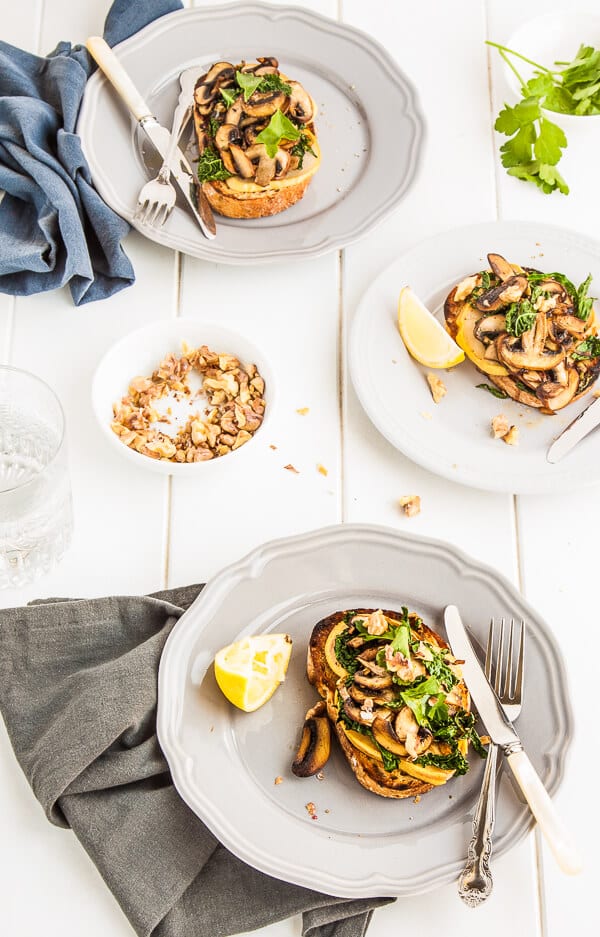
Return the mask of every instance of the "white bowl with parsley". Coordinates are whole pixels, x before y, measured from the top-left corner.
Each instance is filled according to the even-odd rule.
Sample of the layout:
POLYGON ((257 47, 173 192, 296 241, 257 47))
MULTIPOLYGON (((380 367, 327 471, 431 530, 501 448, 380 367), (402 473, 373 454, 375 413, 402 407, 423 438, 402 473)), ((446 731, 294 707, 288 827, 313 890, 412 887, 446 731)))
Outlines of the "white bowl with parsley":
POLYGON ((589 159, 589 149, 600 147, 600 17, 578 12, 554 12, 525 22, 503 43, 492 41, 488 43, 503 60, 506 79, 515 97, 501 109, 494 124, 496 131, 506 138, 500 145, 501 160, 509 175, 536 185, 546 194, 558 192, 568 196, 570 183, 583 176, 581 158, 589 159))

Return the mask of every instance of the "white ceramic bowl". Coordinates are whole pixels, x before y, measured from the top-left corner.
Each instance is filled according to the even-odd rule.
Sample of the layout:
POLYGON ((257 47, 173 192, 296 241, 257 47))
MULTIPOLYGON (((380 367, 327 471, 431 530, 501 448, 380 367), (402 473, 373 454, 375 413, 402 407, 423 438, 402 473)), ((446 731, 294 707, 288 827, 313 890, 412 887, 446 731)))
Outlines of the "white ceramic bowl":
POLYGON ((259 436, 271 419, 275 397, 275 389, 272 370, 261 351, 247 337, 223 328, 219 325, 192 318, 181 318, 154 323, 128 334, 109 349, 100 362, 94 375, 92 387, 92 404, 100 429, 112 447, 131 462, 152 471, 168 475, 197 476, 209 471, 214 471, 216 466, 236 465, 238 460, 246 458, 253 448, 254 437, 238 449, 221 457, 198 463, 177 463, 149 458, 123 444, 111 429, 113 403, 127 393, 129 382, 137 375, 150 375, 168 352, 180 355, 183 341, 196 348, 205 343, 212 350, 235 355, 243 364, 254 363, 265 382, 265 418, 254 436, 259 436))
MULTIPOLYGON (((581 44, 592 45, 596 48, 600 48, 600 17, 587 13, 569 9, 562 12, 552 12, 526 21, 503 43, 509 48, 548 68, 561 67, 553 65, 557 61, 572 61, 581 44)), ((568 115, 546 110, 550 119, 561 126, 567 134, 576 127, 600 128, 600 115, 568 115)), ((525 81, 533 76, 534 67, 512 56, 513 63, 525 81)), ((504 65, 506 80, 516 96, 521 96, 521 90, 518 80, 510 68, 504 65)))

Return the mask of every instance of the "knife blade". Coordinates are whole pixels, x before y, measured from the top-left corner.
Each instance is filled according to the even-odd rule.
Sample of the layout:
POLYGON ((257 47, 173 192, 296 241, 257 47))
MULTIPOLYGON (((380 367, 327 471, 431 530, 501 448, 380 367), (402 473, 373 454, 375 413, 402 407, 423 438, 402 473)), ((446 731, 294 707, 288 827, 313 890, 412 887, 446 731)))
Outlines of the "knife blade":
POLYGON ((563 458, 588 434, 600 424, 600 398, 591 402, 563 431, 553 442, 548 449, 546 457, 548 462, 555 464, 563 458))
POLYGON ((521 741, 512 724, 505 714, 500 701, 486 677, 457 608, 451 605, 444 610, 445 627, 452 652, 457 659, 464 660, 462 667, 465 683, 472 697, 480 717, 493 741, 501 748, 538 824, 561 869, 568 874, 576 874, 581 871, 582 865, 577 849, 570 834, 559 817, 550 797, 523 748, 521 741))
MULTIPOLYGON (((111 83, 153 145, 164 160, 170 140, 170 132, 161 126, 111 47, 101 37, 93 36, 86 41, 86 47, 106 77, 111 83)), ((181 191, 206 237, 213 239, 217 233, 212 210, 200 186, 195 185, 192 169, 183 152, 178 147, 173 162, 169 167, 181 191)))

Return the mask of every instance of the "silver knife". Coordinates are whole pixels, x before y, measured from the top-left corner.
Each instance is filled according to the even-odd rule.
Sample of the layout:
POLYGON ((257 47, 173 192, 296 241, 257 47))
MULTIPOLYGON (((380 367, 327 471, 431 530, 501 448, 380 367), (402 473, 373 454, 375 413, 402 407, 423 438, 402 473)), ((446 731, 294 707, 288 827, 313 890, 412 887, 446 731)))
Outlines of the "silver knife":
MULTIPOLYGON (((163 159, 167 154, 170 138, 170 132, 160 125, 114 52, 101 37, 90 37, 86 43, 86 47, 115 89, 163 159)), ((177 148, 173 162, 169 166, 171 173, 205 235, 209 238, 214 238, 216 234, 216 227, 212 210, 201 187, 195 184, 192 168, 181 149, 177 148)))
POLYGON ((553 442, 548 449, 546 457, 548 462, 554 464, 558 462, 575 447, 577 443, 600 424, 600 398, 592 401, 563 431, 553 442))
POLYGON ((510 767, 561 869, 568 874, 576 874, 581 871, 582 864, 571 836, 557 814, 553 803, 523 748, 521 741, 512 724, 505 714, 499 699, 488 681, 478 659, 457 608, 451 605, 444 610, 444 619, 448 638, 452 652, 457 659, 464 660, 462 667, 464 679, 482 721, 491 738, 503 751, 510 767))

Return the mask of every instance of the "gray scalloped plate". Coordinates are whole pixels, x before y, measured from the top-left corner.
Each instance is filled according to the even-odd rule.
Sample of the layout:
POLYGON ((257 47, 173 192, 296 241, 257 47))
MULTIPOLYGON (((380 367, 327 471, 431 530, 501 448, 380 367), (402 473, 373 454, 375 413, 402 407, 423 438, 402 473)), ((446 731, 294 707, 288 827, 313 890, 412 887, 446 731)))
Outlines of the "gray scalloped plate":
MULTIPOLYGON (((528 752, 548 791, 554 794, 560 783, 572 731, 572 717, 559 649, 549 629, 506 579, 447 544, 369 525, 341 525, 266 544, 215 576, 175 627, 166 644, 159 670, 158 735, 180 795, 229 850, 251 865, 276 878, 344 897, 419 895, 456 878, 464 863, 473 809, 481 783, 483 762, 475 755, 468 774, 426 794, 420 802, 381 799, 359 786, 337 747, 326 766, 323 780, 295 778, 290 769, 305 711, 317 698, 305 675, 306 646, 314 623, 334 610, 359 606, 395 608, 407 605, 443 634, 443 607, 455 602, 477 642, 484 643, 490 616, 524 618, 529 626, 523 708, 518 727, 528 752), (227 703, 216 684, 211 663, 218 649, 242 636, 269 631, 290 633, 295 644, 286 680, 270 701, 255 713, 244 714, 227 703), (308 802, 314 802, 316 821, 305 809, 308 802)), ((494 853, 499 856, 524 838, 532 823, 528 807, 520 800, 505 772, 500 773, 494 853)))
POLYGON ((125 108, 101 73, 94 73, 87 85, 77 128, 94 182, 104 201, 144 235, 164 245, 207 260, 233 264, 260 263, 279 259, 314 257, 347 245, 364 235, 395 209, 414 179, 423 147, 424 125, 414 89, 387 51, 363 32, 303 9, 254 3, 189 9, 163 16, 114 49, 159 120, 169 128, 179 92, 178 75, 187 66, 223 60, 238 61, 260 55, 277 55, 284 71, 304 83, 318 104, 317 128, 323 156, 320 168, 300 203, 271 218, 251 220, 227 219, 217 215, 218 235, 214 241, 205 240, 188 210, 175 210, 162 229, 142 225, 133 217, 139 190, 152 172, 146 166, 139 133, 125 108))

